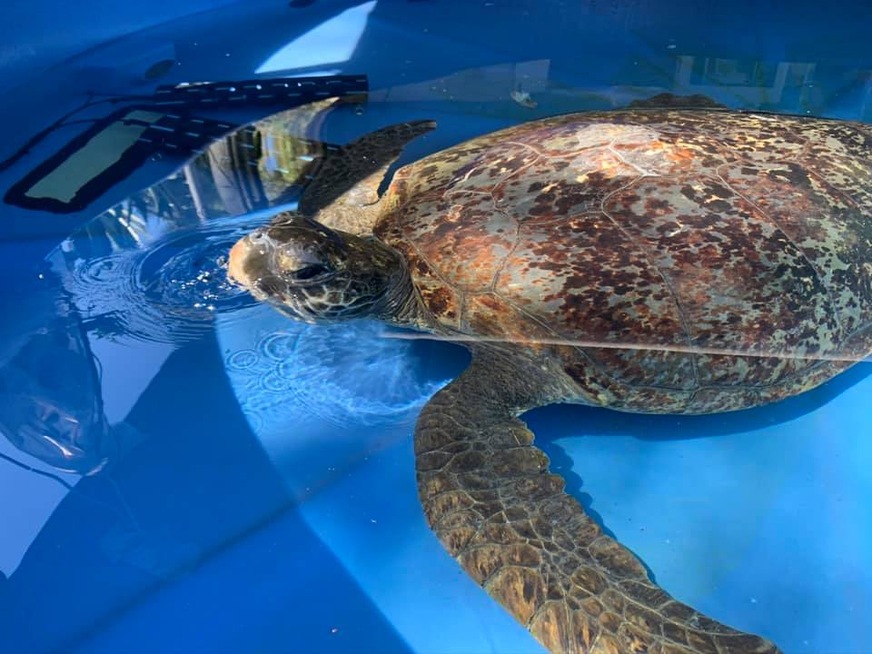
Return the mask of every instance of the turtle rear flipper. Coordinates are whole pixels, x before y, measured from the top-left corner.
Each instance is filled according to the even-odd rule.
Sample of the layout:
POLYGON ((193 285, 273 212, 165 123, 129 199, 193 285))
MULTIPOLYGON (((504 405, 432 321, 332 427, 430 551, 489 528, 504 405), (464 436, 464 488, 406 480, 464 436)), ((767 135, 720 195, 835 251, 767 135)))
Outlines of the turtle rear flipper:
POLYGON ((326 226, 357 234, 370 233, 378 213, 375 207, 379 198, 378 191, 391 164, 396 161, 406 144, 412 140, 434 129, 436 125, 435 121, 421 120, 392 125, 367 134, 347 145, 328 149, 326 155, 311 173, 312 178, 299 201, 299 211, 304 215, 313 217, 326 226))
POLYGON ((516 415, 548 399, 547 389, 555 387, 554 377, 528 361, 513 362, 512 355, 477 349, 470 369, 442 390, 424 408, 416 426, 415 443, 418 490, 428 522, 448 551, 485 590, 508 610, 550 651, 565 653, 619 652, 724 653, 775 653, 779 650, 767 640, 731 629, 678 602, 651 581, 640 561, 627 549, 603 533, 575 499, 564 492, 564 479, 549 473, 547 456, 533 445, 533 434, 516 415))

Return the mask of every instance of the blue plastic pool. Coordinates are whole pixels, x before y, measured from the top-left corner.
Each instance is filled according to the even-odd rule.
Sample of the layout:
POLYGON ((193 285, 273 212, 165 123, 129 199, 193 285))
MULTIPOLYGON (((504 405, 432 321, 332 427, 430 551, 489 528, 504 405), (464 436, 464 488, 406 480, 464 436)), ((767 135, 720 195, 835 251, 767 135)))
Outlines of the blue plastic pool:
MULTIPOLYGON (((372 322, 318 328, 293 323, 226 282, 223 265, 232 242, 282 206, 282 177, 252 193, 229 151, 211 149, 211 177, 185 155, 156 151, 107 183, 81 207, 61 209, 64 182, 112 165, 128 142, 111 136, 90 144, 54 184, 59 204, 36 206, 7 195, 0 224, 0 458, 0 652, 541 652, 541 647, 457 567, 427 528, 417 502, 411 433, 425 399, 464 368, 468 355, 456 344, 402 338, 372 322), (78 452, 39 438, 48 433, 75 435, 78 452)), ((375 0, 364 2, 243 2, 129 33, 27 75, 7 65, 0 131, 0 185, 4 194, 17 184, 29 198, 49 192, 28 176, 112 113, 151 96, 160 84, 320 75, 366 75, 368 99, 334 110, 325 121, 293 118, 318 140, 340 145, 381 126, 412 119, 436 119, 439 128, 403 151, 404 162, 497 128, 566 111, 619 107, 664 91, 705 94, 729 106, 872 122, 872 51, 867 45, 872 8, 811 2, 668 2, 375 0)), ((540 408, 526 417, 568 487, 606 528, 642 558, 661 587, 721 622, 771 638, 788 653, 868 652, 872 602, 872 419, 868 363, 863 362, 819 389, 772 406, 731 414, 689 418, 631 415, 576 406, 540 408)), ((286 107, 249 106, 201 111, 209 121, 242 126, 286 107)), ((311 153, 284 150, 277 119, 270 167, 277 170, 311 153)))

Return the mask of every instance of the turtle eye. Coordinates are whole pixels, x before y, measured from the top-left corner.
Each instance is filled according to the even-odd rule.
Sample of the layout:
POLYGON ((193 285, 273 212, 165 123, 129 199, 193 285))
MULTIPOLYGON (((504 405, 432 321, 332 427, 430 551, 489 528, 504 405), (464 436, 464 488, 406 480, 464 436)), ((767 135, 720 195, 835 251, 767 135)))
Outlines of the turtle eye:
POLYGON ((289 276, 296 281, 308 281, 332 272, 331 268, 324 264, 320 263, 313 263, 293 271, 289 271, 289 276))

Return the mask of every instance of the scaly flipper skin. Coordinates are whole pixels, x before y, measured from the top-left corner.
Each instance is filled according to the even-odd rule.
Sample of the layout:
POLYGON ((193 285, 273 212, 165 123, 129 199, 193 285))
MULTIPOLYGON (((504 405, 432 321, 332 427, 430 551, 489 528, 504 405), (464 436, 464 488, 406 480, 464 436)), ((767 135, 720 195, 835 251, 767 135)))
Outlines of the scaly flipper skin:
POLYGON ((564 492, 564 479, 549 473, 547 456, 533 445, 533 433, 516 417, 521 411, 559 399, 560 391, 550 371, 521 377, 516 371, 543 370, 524 361, 514 362, 511 354, 478 348, 471 368, 435 396, 423 410, 416 427, 415 446, 419 495, 428 523, 449 552, 477 582, 552 652, 603 654, 775 653, 780 650, 764 639, 734 630, 706 617, 674 599, 649 580, 645 570, 633 554, 608 536, 587 516, 578 501, 564 492))

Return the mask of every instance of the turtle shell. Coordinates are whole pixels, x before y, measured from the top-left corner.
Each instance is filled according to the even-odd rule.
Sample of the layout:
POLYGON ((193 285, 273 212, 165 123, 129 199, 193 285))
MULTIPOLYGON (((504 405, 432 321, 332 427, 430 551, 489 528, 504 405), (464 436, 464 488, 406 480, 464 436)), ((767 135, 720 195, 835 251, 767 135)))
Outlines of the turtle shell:
POLYGON ((826 119, 717 111, 636 109, 616 112, 574 114, 528 123, 468 141, 398 170, 374 234, 406 255, 416 288, 441 331, 553 351, 579 387, 579 401, 633 411, 703 413, 752 406, 794 394, 823 382, 872 350, 872 126, 826 119))

